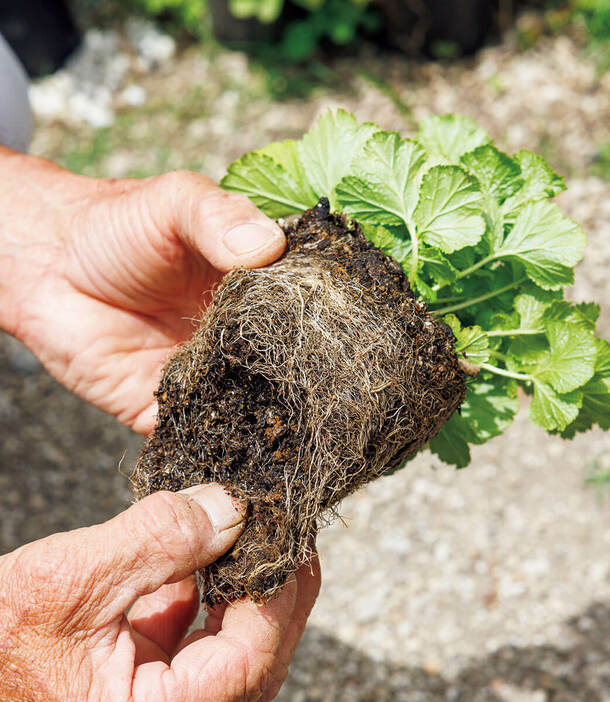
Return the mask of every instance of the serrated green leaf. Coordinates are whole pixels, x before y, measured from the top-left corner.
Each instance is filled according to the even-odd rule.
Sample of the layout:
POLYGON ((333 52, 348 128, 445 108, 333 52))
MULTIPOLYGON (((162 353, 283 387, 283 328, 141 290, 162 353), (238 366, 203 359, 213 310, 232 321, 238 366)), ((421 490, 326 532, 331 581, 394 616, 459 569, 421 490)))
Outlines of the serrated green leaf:
POLYGON ((582 392, 582 407, 575 420, 566 426, 561 433, 562 438, 572 439, 576 433, 587 431, 597 424, 605 431, 610 430, 610 379, 597 379, 595 377, 579 390, 582 392))
POLYGON ((379 128, 371 123, 359 124, 355 117, 344 110, 340 109, 336 111, 328 111, 319 118, 317 122, 303 137, 298 143, 299 158, 309 183, 317 198, 326 197, 330 199, 332 209, 336 207, 334 200, 334 190, 336 185, 349 171, 351 163, 358 157, 365 143, 379 128))
POLYGON ((519 407, 519 401, 516 392, 516 384, 512 381, 495 377, 490 379, 480 380, 471 384, 460 410, 461 414, 455 413, 432 440, 429 445, 432 452, 438 455, 444 462, 460 468, 466 467, 470 462, 471 458, 468 444, 482 444, 492 438, 501 434, 512 422, 519 407))
POLYGON ((531 420, 548 431, 556 430, 563 431, 578 415, 582 402, 582 392, 578 390, 565 394, 559 394, 548 384, 534 379, 534 396, 530 406, 529 415, 531 420))
POLYGON ((485 223, 481 215, 481 196, 477 181, 460 167, 452 166, 435 166, 425 174, 420 190, 419 200, 414 213, 418 234, 424 242, 439 249, 446 254, 468 246, 476 244, 481 238, 485 230, 485 223))
POLYGON ((290 139, 285 141, 272 142, 253 153, 269 156, 276 163, 283 167, 301 187, 303 191, 303 196, 307 201, 311 203, 310 208, 316 205, 318 200, 315 194, 309 185, 307 177, 300 160, 298 152, 298 141, 290 139))
POLYGON ((548 352, 549 346, 545 335, 537 335, 535 336, 518 336, 511 340, 506 351, 506 363, 509 370, 520 373, 524 372, 531 373, 534 368, 538 365, 543 354, 548 352))
POLYGON ((486 197, 483 204, 483 215, 486 225, 486 230, 482 242, 479 246, 486 245, 485 254, 490 253, 498 249, 501 245, 504 238, 504 217, 499 204, 496 200, 486 197))
POLYGON ((394 212, 381 209, 377 198, 383 186, 355 176, 344 176, 333 193, 339 207, 345 212, 361 223, 366 223, 374 225, 399 226, 403 224, 402 218, 394 212))
POLYGON ((430 450, 435 454, 444 462, 450 465, 454 465, 458 468, 464 468, 469 465, 471 458, 468 441, 465 437, 465 424, 459 414, 454 413, 450 419, 444 424, 440 431, 429 443, 430 450))
POLYGON ((578 225, 564 216, 555 204, 545 201, 527 203, 517 217, 514 225, 497 252, 498 257, 518 260, 523 263, 527 276, 543 289, 558 289, 574 281, 572 267, 581 259, 587 239, 578 225))
POLYGON ((270 217, 277 218, 304 211, 311 206, 311 202, 308 198, 308 192, 303 190, 283 167, 276 163, 268 156, 261 154, 249 153, 230 165, 227 173, 221 181, 221 186, 227 190, 247 195, 257 207, 270 217))
POLYGON ((490 312, 488 315, 482 316, 482 320, 485 320, 484 326, 490 331, 519 328, 520 320, 519 314, 515 311, 510 313, 500 312, 490 312))
POLYGON ((596 346, 595 375, 599 374, 610 379, 610 343, 603 339, 596 338, 595 341, 596 346))
POLYGON ((457 354, 462 356, 472 364, 479 365, 488 361, 489 357, 489 339, 486 333, 478 326, 462 327, 460 320, 453 314, 448 314, 442 320, 450 326, 456 338, 454 347, 457 354))
POLYGON ((523 184, 520 174, 521 170, 518 164, 506 154, 490 144, 485 144, 462 156, 461 163, 468 171, 476 177, 480 185, 483 196, 483 212, 487 225, 487 229, 484 239, 487 244, 487 253, 493 252, 500 247, 504 238, 504 215, 501 204, 504 200, 514 194, 523 184))
POLYGON ((344 211, 358 219, 375 223, 394 224, 410 223, 417 202, 419 183, 419 174, 425 160, 425 153, 418 143, 409 139, 401 139, 398 133, 377 132, 367 141, 362 150, 362 159, 358 166, 357 175, 346 175, 336 186, 336 201, 344 211), (394 217, 391 222, 388 218, 388 213, 394 217))
POLYGON ((490 144, 484 144, 465 154, 461 158, 462 165, 478 179, 482 192, 487 196, 501 203, 521 188, 524 184, 521 174, 521 167, 509 156, 490 144))
POLYGON ((564 179, 552 170, 542 156, 526 150, 520 150, 513 158, 520 168, 523 186, 503 203, 503 208, 506 213, 516 214, 525 203, 554 197, 565 189, 564 179))
POLYGON ((545 311, 550 304, 542 300, 540 296, 529 294, 520 294, 515 299, 515 308, 519 315, 520 320, 519 325, 520 330, 540 332, 544 332, 544 325, 543 320, 545 311))
POLYGON ((473 265, 477 256, 474 246, 469 246, 454 252, 448 257, 452 265, 458 270, 463 270, 473 265))
POLYGON ((565 322, 557 322, 553 321, 545 323, 546 336, 549 344, 549 350, 541 354, 536 367, 532 373, 535 378, 541 382, 550 384, 559 393, 566 393, 582 386, 593 376, 597 349, 593 335, 576 325, 565 322))
POLYGON ((546 320, 551 321, 566 321, 586 331, 594 331, 600 310, 600 306, 593 303, 586 303, 574 304, 565 300, 554 300, 547 308, 544 315, 546 320))
POLYGON ((564 429, 561 435, 565 438, 573 438, 576 432, 582 432, 591 428, 594 424, 598 424, 605 431, 610 430, 610 345, 606 340, 595 339, 597 351, 594 376, 580 389, 583 396, 581 409, 576 419, 564 429))
POLYGON ((579 314, 579 315, 583 316, 589 320, 594 325, 595 325, 599 317, 601 311, 601 307, 598 303, 590 302, 582 302, 574 305, 579 314))
POLYGON ((479 326, 474 326, 470 327, 465 327, 462 331, 456 345, 456 352, 463 354, 466 360, 473 364, 478 365, 485 363, 489 360, 489 340, 487 336, 479 326))
POLYGON ((492 438, 501 434, 512 422, 519 408, 519 400, 517 394, 515 381, 494 376, 483 380, 478 379, 469 386, 465 400, 461 407, 461 417, 470 429, 471 435, 469 439, 472 443, 481 444, 492 438))
POLYGON ((440 116, 434 115, 422 120, 417 136, 417 140, 437 163, 458 164, 462 155, 490 141, 484 130, 478 127, 473 120, 459 115, 446 115, 440 116))
POLYGON ((458 271, 444 254, 438 249, 431 247, 421 246, 419 253, 419 270, 423 272, 425 269, 425 273, 433 282, 442 286, 450 284, 454 282, 458 271))

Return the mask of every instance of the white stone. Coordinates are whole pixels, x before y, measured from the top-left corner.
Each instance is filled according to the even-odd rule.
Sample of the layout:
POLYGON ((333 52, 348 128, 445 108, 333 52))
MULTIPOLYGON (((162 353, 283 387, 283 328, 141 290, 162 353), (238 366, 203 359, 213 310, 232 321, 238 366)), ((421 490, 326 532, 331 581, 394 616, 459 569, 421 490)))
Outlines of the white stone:
POLYGON ((130 17, 125 26, 125 30, 128 37, 139 57, 149 68, 164 64, 174 56, 176 49, 175 41, 169 36, 160 32, 152 22, 141 18, 130 17))
POLYGON ((123 103, 129 106, 141 106, 146 102, 147 96, 147 92, 142 86, 135 84, 129 84, 120 92, 119 98, 123 103))

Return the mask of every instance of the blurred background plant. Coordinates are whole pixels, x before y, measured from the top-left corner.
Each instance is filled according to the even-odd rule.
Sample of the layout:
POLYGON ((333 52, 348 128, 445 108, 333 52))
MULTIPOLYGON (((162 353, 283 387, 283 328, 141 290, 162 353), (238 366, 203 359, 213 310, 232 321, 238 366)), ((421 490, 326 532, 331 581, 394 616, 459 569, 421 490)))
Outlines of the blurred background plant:
POLYGON ((535 44, 541 36, 568 32, 583 47, 596 63, 601 74, 610 68, 610 0, 545 0, 534 5, 536 11, 525 12, 517 21, 518 36, 521 46, 526 49, 535 44))
POLYGON ((155 17, 161 16, 174 21, 179 28, 187 32, 194 37, 201 38, 207 35, 206 30, 208 26, 208 0, 130 0, 126 4, 131 4, 145 14, 155 17))
POLYGON ((252 43, 258 53, 269 54, 270 45, 284 59, 297 62, 309 58, 323 42, 328 41, 334 45, 343 46, 351 44, 362 33, 370 34, 380 29, 380 16, 368 0, 227 0, 148 0, 130 0, 138 8, 150 15, 163 17, 173 22, 181 29, 198 38, 209 37, 212 32, 217 39, 235 44, 252 43))
POLYGON ((372 36, 411 53, 423 48, 437 58, 452 58, 476 50, 491 30, 506 30, 516 14, 519 38, 524 48, 531 46, 543 35, 571 30, 585 44, 599 62, 601 71, 610 67, 610 1, 606 0, 433 0, 424 3, 411 0, 130 0, 122 7, 132 5, 150 15, 163 17, 194 37, 209 37, 212 32, 221 40, 271 42, 285 60, 304 61, 327 42, 337 46, 348 46, 363 37, 372 36))
POLYGON ((594 458, 587 466, 587 475, 585 481, 587 485, 596 490, 600 498, 604 498, 610 496, 610 462, 608 454, 603 454, 594 458))
POLYGON ((273 67, 280 63, 303 64, 311 59, 328 58, 346 51, 356 53, 363 43, 371 43, 384 50, 397 50, 412 55, 423 54, 436 59, 451 60, 473 53, 487 42, 514 28, 519 46, 526 51, 546 36, 569 33, 595 60, 600 73, 610 68, 610 0, 251 0, 59 0, 4 0, 0 5, 0 30, 23 57, 31 74, 40 75, 50 72, 56 67, 53 61, 37 59, 46 43, 55 42, 56 65, 79 43, 68 9, 82 32, 91 26, 104 27, 119 25, 134 14, 151 18, 182 43, 203 42, 210 44, 217 41, 247 52, 273 67), (27 42, 37 21, 42 18, 48 30, 46 37, 27 42))

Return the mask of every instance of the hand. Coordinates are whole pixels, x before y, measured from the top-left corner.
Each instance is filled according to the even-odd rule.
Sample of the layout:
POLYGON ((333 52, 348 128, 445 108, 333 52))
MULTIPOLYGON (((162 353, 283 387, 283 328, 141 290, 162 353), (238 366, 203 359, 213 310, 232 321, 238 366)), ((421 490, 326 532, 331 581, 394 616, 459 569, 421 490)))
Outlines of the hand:
POLYGON ((203 628, 184 637, 198 610, 198 594, 192 572, 214 561, 231 546, 242 531, 242 513, 218 485, 206 485, 175 493, 160 492, 146 498, 105 524, 56 535, 32 543, 0 559, 0 698, 5 702, 265 702, 274 698, 285 676, 290 658, 300 637, 319 588, 318 563, 302 567, 276 597, 262 607, 247 599, 211 611, 203 628))
POLYGON ((97 180, 75 175, 41 159, 20 155, 0 147, 0 325, 28 345, 53 375, 75 393, 115 416, 138 432, 151 432, 157 411, 153 393, 159 383, 160 370, 172 348, 191 334, 201 309, 223 273, 235 267, 255 267, 269 264, 284 252, 285 239, 281 229, 243 196, 225 192, 205 176, 188 172, 176 172, 149 179, 97 180))

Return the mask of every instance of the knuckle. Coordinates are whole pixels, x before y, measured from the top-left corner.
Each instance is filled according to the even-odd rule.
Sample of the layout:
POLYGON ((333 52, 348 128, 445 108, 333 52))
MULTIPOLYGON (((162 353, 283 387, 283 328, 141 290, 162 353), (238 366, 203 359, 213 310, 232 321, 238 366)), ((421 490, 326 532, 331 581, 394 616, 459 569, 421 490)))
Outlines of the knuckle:
POLYGON ((193 563, 193 568, 197 567, 195 555, 200 549, 202 544, 201 526, 190 505, 190 501, 182 495, 168 491, 162 491, 152 495, 139 503, 140 509, 139 519, 141 526, 156 542, 164 557, 174 564, 178 562, 182 563, 186 560, 193 563))
POLYGON ((10 607, 14 621, 20 625, 41 626, 47 627, 64 618, 66 605, 70 599, 76 597, 79 589, 75 578, 74 561, 60 538, 49 537, 33 545, 24 547, 17 552, 12 562, 6 582, 5 589, 10 600, 10 607))
POLYGON ((240 193, 228 191, 218 186, 209 192, 206 198, 206 204, 209 209, 231 212, 234 218, 247 220, 253 217, 265 217, 256 207, 246 195, 240 193))
POLYGON ((225 673, 225 679, 230 682, 229 687, 230 691, 229 698, 230 702, 259 702, 265 695, 274 679, 273 659, 267 654, 260 651, 249 651, 241 643, 233 642, 235 654, 227 664, 227 669, 225 673))
POLYGON ((40 583, 44 584, 62 579, 68 564, 71 560, 65 543, 61 543, 60 535, 56 535, 41 540, 25 547, 17 552, 13 564, 13 572, 19 576, 29 587, 34 587, 40 583))
POLYGON ((156 177, 156 182, 163 188, 180 191, 187 189, 194 188, 208 187, 213 186, 217 187, 212 179, 202 174, 186 170, 174 170, 156 177))

